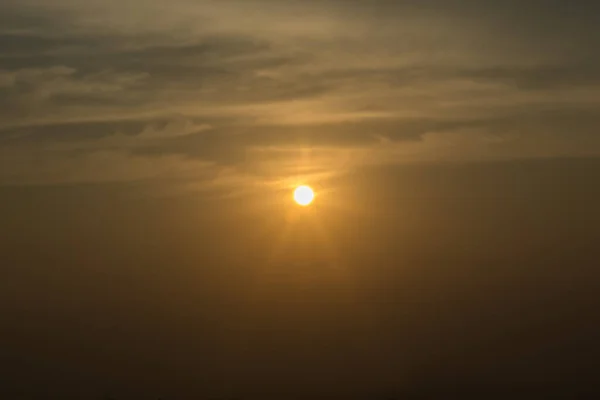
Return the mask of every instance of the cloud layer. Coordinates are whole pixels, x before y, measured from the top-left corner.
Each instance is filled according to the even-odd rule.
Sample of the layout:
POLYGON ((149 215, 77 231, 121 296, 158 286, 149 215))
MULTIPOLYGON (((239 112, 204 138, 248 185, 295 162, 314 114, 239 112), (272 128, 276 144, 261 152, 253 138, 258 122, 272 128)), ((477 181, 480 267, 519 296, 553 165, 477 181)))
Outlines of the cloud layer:
POLYGON ((44 184, 151 179, 186 179, 210 183, 230 170, 246 183, 279 174, 284 180, 291 164, 323 175, 368 163, 391 163, 481 160, 530 157, 590 156, 599 155, 600 58, 599 5, 592 1, 474 1, 244 0, 219 1, 163 0, 153 1, 2 0, 0 8, 0 184, 44 184), (315 153, 307 166, 306 149, 315 153))

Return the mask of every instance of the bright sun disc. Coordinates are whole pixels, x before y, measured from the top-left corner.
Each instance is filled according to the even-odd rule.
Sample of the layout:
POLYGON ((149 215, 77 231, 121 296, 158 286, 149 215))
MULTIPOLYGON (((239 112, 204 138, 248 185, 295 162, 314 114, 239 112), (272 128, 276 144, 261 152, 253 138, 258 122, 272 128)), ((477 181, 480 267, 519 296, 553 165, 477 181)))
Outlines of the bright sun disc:
POLYGON ((294 199, 296 203, 302 206, 307 206, 313 202, 315 196, 313 191, 310 187, 306 186, 300 186, 295 189, 294 194, 294 199))

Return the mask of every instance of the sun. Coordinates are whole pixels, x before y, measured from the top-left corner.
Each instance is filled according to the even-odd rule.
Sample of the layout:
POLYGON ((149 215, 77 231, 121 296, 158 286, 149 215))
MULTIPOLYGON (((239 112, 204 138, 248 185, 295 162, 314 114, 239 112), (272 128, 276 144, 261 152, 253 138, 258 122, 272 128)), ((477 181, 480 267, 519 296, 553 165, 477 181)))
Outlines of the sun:
POLYGON ((301 206, 306 206, 310 205, 313 201, 315 196, 314 191, 308 186, 303 185, 296 188, 293 195, 295 202, 301 206))

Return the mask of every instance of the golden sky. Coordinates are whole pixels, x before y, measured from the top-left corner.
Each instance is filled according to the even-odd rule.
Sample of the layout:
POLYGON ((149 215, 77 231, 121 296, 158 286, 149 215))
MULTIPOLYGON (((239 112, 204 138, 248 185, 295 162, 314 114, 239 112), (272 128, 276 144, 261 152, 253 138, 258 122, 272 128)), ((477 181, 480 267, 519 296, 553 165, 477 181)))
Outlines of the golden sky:
POLYGON ((177 178, 200 186, 252 184, 270 179, 284 179, 293 174, 324 176, 368 164, 384 164, 599 155, 598 108, 600 102, 597 16, 600 10, 596 2, 540 1, 411 1, 177 0, 85 0, 4 0, 0 7, 0 184, 33 184, 115 182, 177 178))
POLYGON ((440 399, 508 394, 525 384, 541 387, 542 398, 556 397, 558 384, 571 399, 588 384, 597 387, 599 365, 600 253, 600 0, 0 0, 0 347, 5 370, 0 377, 2 398, 238 399, 360 398, 412 398, 409 394, 440 390, 440 399), (309 208, 293 203, 293 188, 308 184, 316 194, 309 208), (468 395, 449 395, 446 389, 462 387, 468 395))

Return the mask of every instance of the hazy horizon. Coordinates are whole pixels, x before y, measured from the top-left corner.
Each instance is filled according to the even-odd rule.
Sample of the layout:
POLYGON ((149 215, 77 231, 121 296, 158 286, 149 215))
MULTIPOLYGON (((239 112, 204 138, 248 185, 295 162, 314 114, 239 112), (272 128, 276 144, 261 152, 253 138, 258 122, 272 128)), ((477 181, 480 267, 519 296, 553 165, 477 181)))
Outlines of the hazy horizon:
POLYGON ((83 398, 145 399, 424 398, 473 397, 514 398, 589 395, 598 388, 600 325, 600 131, 600 3, 592 1, 348 0, 153 0, 0 0, 0 350, 1 356, 0 397, 8 399, 83 398), (307 208, 294 203, 292 192, 298 185, 312 186, 316 198, 307 208))

